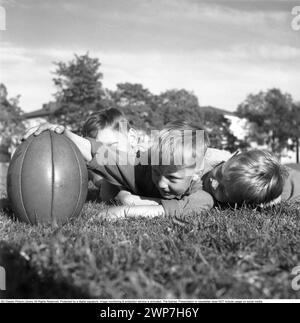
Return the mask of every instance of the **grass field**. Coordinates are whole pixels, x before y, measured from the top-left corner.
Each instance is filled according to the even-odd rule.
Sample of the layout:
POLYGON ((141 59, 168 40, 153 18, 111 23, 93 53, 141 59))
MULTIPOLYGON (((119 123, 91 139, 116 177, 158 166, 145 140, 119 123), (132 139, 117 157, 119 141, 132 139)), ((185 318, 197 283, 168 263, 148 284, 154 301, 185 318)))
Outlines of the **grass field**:
POLYGON ((106 206, 90 201, 85 206, 81 216, 59 230, 43 227, 33 227, 15 222, 7 217, 7 211, 0 212, 0 265, 5 267, 7 274, 7 291, 0 296, 7 298, 148 298, 187 298, 191 299, 216 298, 298 298, 300 294, 291 289, 292 268, 300 264, 300 238, 299 207, 286 205, 272 210, 215 210, 208 214, 195 215, 178 222, 168 219, 145 220, 139 219, 107 223, 97 218, 97 211, 106 206))

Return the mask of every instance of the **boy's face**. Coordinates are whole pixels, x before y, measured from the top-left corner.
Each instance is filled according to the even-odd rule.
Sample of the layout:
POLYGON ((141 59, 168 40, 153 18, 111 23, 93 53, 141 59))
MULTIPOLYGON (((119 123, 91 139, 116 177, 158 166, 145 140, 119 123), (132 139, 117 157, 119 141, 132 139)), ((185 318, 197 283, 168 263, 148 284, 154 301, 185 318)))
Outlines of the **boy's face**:
POLYGON ((204 185, 204 189, 214 197, 218 202, 223 203, 235 203, 235 201, 231 201, 229 196, 227 192, 226 193, 226 188, 223 177, 224 177, 224 173, 225 169, 227 163, 224 163, 224 162, 214 168, 205 178, 203 185, 204 185))
POLYGON ((181 196, 187 192, 190 187, 193 177, 195 174, 195 168, 186 168, 178 170, 177 166, 152 166, 152 179, 154 183, 158 189, 161 195, 165 199, 173 199, 181 196))
POLYGON ((104 128, 106 129, 99 130, 97 136, 96 140, 110 146, 115 147, 121 151, 128 151, 133 146, 131 140, 131 132, 127 135, 111 128, 104 128))

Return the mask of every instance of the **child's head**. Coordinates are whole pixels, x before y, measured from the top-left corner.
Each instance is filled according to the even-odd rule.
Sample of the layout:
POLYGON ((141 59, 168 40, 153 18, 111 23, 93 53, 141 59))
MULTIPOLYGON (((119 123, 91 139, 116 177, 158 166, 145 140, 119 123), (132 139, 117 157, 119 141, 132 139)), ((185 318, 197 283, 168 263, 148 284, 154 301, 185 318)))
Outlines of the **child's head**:
POLYGON ((204 183, 205 190, 212 194, 217 201, 221 203, 228 203, 242 205, 242 204, 255 205, 267 204, 275 200, 282 194, 284 183, 286 176, 286 170, 279 162, 277 158, 272 153, 264 151, 255 150, 236 155, 226 162, 219 165, 206 176, 204 183))
POLYGON ((117 109, 113 108, 109 108, 93 114, 88 119, 85 123, 83 127, 83 136, 95 139, 105 144, 116 146, 125 147, 130 146, 130 148, 135 148, 138 140, 136 131, 132 128, 129 127, 129 123, 123 113, 117 109))
POLYGON ((209 144, 209 140, 207 134, 203 129, 196 125, 188 122, 177 121, 170 123, 161 131, 156 139, 152 149, 152 154, 154 154, 156 165, 152 163, 152 179, 163 198, 170 199, 184 195, 190 187, 193 180, 198 180, 201 176, 201 171, 203 167, 205 153, 209 144))

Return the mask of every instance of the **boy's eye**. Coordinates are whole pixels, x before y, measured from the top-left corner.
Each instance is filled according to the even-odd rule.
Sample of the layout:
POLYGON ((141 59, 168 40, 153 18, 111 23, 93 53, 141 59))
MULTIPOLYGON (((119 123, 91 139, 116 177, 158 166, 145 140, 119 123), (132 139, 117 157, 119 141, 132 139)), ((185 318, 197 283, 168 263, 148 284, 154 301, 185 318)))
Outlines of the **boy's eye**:
POLYGON ((173 177, 174 176, 170 176, 167 178, 171 181, 179 181, 180 179, 181 178, 173 177))

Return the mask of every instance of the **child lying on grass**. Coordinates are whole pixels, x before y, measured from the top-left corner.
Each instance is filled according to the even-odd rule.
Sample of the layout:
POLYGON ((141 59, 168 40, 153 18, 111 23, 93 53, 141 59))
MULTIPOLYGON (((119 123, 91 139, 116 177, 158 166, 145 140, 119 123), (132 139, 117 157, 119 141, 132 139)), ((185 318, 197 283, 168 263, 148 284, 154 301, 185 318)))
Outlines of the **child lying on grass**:
MULTIPOLYGON (((92 115, 85 123, 83 129, 83 135, 88 138, 93 139, 97 142, 112 145, 118 145, 120 150, 131 152, 133 154, 144 153, 148 150, 144 142, 139 141, 135 128, 127 127, 128 121, 122 113, 117 109, 111 108, 92 115)), ((144 199, 141 201, 140 197, 131 195, 126 191, 121 192, 117 189, 120 187, 120 183, 118 182, 113 185, 104 180, 102 176, 90 170, 90 176, 97 187, 101 188, 101 192, 100 196, 102 201, 106 202, 114 198, 124 204, 152 205, 154 202, 144 199)), ((206 164, 212 168, 214 166, 221 160, 227 160, 232 155, 228 152, 215 149, 208 148, 206 155, 206 164)), ((184 123, 181 122, 177 124, 175 122, 173 131, 177 130, 177 126, 182 127, 184 123)), ((182 128, 187 130, 189 127, 187 123, 182 128)))
POLYGON ((113 165, 101 165, 104 155, 98 152, 101 150, 101 143, 90 140, 94 157, 93 161, 88 164, 111 183, 120 188, 120 203, 126 206, 109 209, 109 217, 120 218, 134 216, 142 216, 147 217, 184 215, 211 209, 213 205, 212 197, 202 190, 201 176, 222 160, 230 159, 231 153, 208 148, 208 138, 203 130, 197 126, 184 122, 176 122, 166 126, 164 130, 160 132, 153 146, 149 151, 139 154, 135 166, 129 165, 123 166, 116 161, 113 165), (162 160, 169 155, 170 159, 166 163, 162 160))
POLYGON ((264 151, 254 150, 234 156, 226 162, 222 162, 210 172, 205 175, 203 179, 204 185, 204 189, 214 197, 215 201, 224 204, 258 206, 263 205, 270 206, 284 201, 295 202, 300 202, 300 172, 286 168, 280 164, 278 160, 272 153, 264 151))
MULTIPOLYGON (((128 121, 125 117, 122 112, 114 108, 110 108, 101 111, 90 116, 84 124, 82 133, 84 137, 88 137, 104 144, 112 146, 112 147, 117 146, 121 149, 135 152, 144 149, 141 145, 139 141, 138 135, 135 129, 131 127, 127 128, 128 121)), ((115 186, 106 181, 103 177, 90 170, 89 171, 89 178, 100 191, 99 196, 102 202, 107 202, 117 197, 119 192, 118 187, 115 186)))
POLYGON ((201 178, 204 173, 211 170, 216 163, 230 158, 230 153, 211 149, 207 151, 208 140, 203 130, 196 126, 192 126, 185 122, 179 122, 169 126, 162 133, 153 152, 156 157, 164 156, 167 149, 173 162, 167 165, 160 164, 154 165, 148 164, 144 165, 138 161, 148 160, 149 152, 140 152, 136 155, 132 151, 128 154, 135 157, 135 164, 118 165, 117 154, 112 154, 115 158, 114 162, 108 166, 103 163, 103 150, 107 152, 112 148, 94 139, 87 140, 74 134, 62 126, 47 124, 29 131, 25 136, 26 138, 33 133, 38 134, 49 129, 66 135, 78 146, 91 169, 104 178, 108 182, 118 189, 117 200, 126 206, 110 208, 108 216, 120 218, 127 216, 141 216, 152 217, 164 215, 170 216, 186 214, 210 209, 213 205, 213 200, 210 195, 202 190, 201 178), (184 138, 191 143, 181 148, 184 138), (184 162, 178 165, 174 161, 181 158, 184 162), (200 140, 196 140, 200 131, 202 135, 200 140), (174 142, 170 146, 170 139, 174 142))

